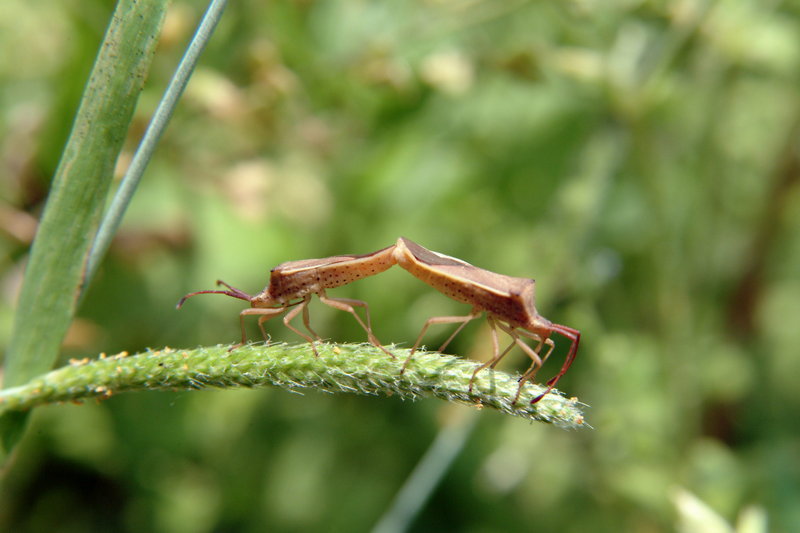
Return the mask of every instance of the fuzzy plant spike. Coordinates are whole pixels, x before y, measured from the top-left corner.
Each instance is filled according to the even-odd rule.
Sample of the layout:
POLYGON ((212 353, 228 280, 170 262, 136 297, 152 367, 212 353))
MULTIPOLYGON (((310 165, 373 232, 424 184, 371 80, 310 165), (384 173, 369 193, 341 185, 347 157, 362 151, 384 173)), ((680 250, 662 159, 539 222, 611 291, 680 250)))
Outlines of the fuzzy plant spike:
POLYGON ((413 400, 424 397, 432 397, 495 410, 527 419, 552 423, 570 429, 584 424, 579 402, 552 391, 539 402, 531 406, 530 401, 546 389, 540 385, 526 384, 517 402, 512 404, 518 388, 518 379, 501 371, 482 372, 477 376, 470 394, 468 386, 477 362, 434 352, 417 352, 405 372, 401 375, 402 364, 409 351, 393 346, 389 349, 398 356, 393 360, 375 346, 367 344, 339 344, 321 343, 316 346, 320 357, 315 356, 309 344, 248 344, 229 352, 229 344, 183 350, 168 348, 131 355, 125 352, 111 356, 102 355, 97 359, 72 360, 69 365, 43 375, 24 385, 0 391, 0 412, 27 409, 45 404, 96 398, 102 399, 121 392, 149 390, 193 390, 197 389, 276 386, 297 392, 304 389, 397 397, 413 400))

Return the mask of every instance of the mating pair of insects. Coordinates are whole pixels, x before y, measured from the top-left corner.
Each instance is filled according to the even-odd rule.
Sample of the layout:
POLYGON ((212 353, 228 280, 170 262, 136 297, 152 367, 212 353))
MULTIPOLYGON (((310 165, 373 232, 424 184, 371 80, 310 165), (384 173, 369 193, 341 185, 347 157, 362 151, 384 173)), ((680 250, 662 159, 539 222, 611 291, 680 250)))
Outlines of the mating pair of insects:
POLYGON ((283 317, 283 324, 311 343, 314 353, 318 355, 313 341, 322 339, 310 326, 307 306, 313 294, 317 294, 323 304, 352 314, 368 335, 369 341, 394 359, 394 355, 381 344, 372 332, 368 303, 358 300, 328 297, 325 290, 341 286, 362 278, 378 274, 397 264, 416 277, 449 297, 472 306, 468 315, 432 317, 426 321, 401 370, 402 375, 428 329, 433 324, 461 323, 437 351, 442 352, 465 325, 485 312, 491 332, 494 352, 492 358, 476 368, 470 381, 470 392, 477 373, 488 367, 493 368, 516 344, 531 358, 532 364, 519 380, 519 386, 514 402, 518 399, 524 384, 531 379, 548 358, 554 347, 551 335, 557 333, 571 340, 571 345, 560 372, 548 381, 546 390, 530 402, 535 403, 551 391, 573 362, 578 348, 580 332, 567 326, 555 324, 538 314, 534 304, 534 280, 497 274, 451 257, 431 251, 401 236, 395 244, 370 254, 342 256, 285 262, 272 269, 269 284, 262 292, 252 296, 221 281, 216 282, 228 290, 209 290, 190 293, 179 300, 178 309, 191 296, 210 293, 223 294, 250 302, 251 307, 240 312, 243 345, 246 341, 244 318, 253 315, 259 316, 258 325, 267 340, 264 322, 285 312, 290 307, 296 306, 283 317), (500 352, 497 327, 509 335, 513 341, 504 351, 500 352), (301 313, 304 325, 314 338, 293 327, 290 322, 301 313), (356 312, 355 307, 364 307, 366 324, 356 312), (521 335, 537 342, 535 349, 523 341, 521 335), (547 350, 542 357, 540 352, 546 344, 547 350))

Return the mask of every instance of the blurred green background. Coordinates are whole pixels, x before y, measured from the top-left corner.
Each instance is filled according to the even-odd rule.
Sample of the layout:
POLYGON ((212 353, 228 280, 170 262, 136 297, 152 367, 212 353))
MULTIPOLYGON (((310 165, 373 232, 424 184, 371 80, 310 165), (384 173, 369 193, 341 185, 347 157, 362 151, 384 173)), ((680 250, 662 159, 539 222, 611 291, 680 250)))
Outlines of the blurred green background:
MULTIPOLYGON (((541 314, 584 333, 578 359, 559 387, 587 404, 588 430, 566 431, 482 411, 466 445, 412 526, 413 531, 580 531, 617 532, 708 531, 717 522, 755 524, 767 517, 770 532, 800 531, 800 238, 800 152, 800 3, 743 1, 635 1, 354 1, 232 2, 186 92, 63 350, 63 358, 236 341, 241 302, 219 296, 198 297, 176 312, 174 303, 188 291, 212 288, 218 277, 250 293, 263 288, 271 268, 282 261, 377 250, 404 235, 428 247, 500 273, 536 278, 541 314)), ((168 533, 283 531, 367 531, 375 524, 442 426, 468 421, 470 411, 431 400, 411 404, 392 399, 263 390, 121 395, 102 403, 39 408, 0 495, 0 531, 150 531, 168 533)), ((0 238, 0 344, 6 347, 28 248, 92 61, 113 7, 112 1, 6 0, 0 4, 0 238)), ((330 293, 369 302, 381 341, 411 344, 427 317, 468 311, 398 269, 330 293)), ((202 11, 202 2, 172 4, 154 66, 118 171, 123 170, 202 11)), ((311 310, 316 331, 338 341, 365 340, 353 318, 315 303, 311 310)), ((447 350, 480 360, 488 357, 485 323, 474 322, 447 350)), ((568 343, 557 338, 558 350, 540 376, 555 375, 568 343)), ((506 370, 525 369, 525 357, 516 351, 505 360, 506 370)), ((277 322, 268 328, 274 339, 299 341, 277 322)), ((451 330, 439 327, 425 341, 435 347, 451 330)))

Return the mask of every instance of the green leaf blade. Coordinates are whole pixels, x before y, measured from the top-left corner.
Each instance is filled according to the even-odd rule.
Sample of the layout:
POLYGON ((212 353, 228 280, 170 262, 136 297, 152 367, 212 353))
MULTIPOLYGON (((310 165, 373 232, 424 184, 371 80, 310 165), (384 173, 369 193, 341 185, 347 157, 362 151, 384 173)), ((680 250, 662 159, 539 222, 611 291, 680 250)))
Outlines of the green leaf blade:
MULTIPOLYGON (((52 367, 57 358, 61 344, 75 313, 85 265, 113 177, 113 171, 132 118, 134 110, 152 60, 166 10, 167 0, 120 0, 113 15, 82 98, 71 133, 63 152, 31 251, 20 295, 4 370, 4 386, 8 387, 24 383, 52 367)), ((20 433, 18 424, 0 423, 0 435, 7 451, 20 433)))

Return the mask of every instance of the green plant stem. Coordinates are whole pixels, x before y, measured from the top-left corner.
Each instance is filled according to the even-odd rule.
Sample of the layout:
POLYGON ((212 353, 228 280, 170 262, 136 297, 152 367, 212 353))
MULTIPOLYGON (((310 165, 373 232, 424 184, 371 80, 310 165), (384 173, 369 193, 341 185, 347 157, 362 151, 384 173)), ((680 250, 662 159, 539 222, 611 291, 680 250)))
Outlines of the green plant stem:
POLYGON ((442 479, 471 436, 477 421, 477 416, 452 417, 438 432, 436 438, 419 461, 396 495, 391 505, 371 531, 371 533, 398 533, 407 531, 442 479))
POLYGON ((73 361, 70 365, 43 375, 22 386, 0 391, 0 412, 28 409, 44 404, 106 397, 122 392, 146 390, 183 390, 217 388, 278 386, 291 390, 313 389, 328 392, 344 392, 415 399, 428 396, 496 410, 523 418, 553 423, 567 427, 578 427, 583 421, 578 402, 553 391, 535 405, 529 401, 544 390, 541 386, 525 384, 518 402, 511 404, 519 387, 515 378, 501 371, 484 371, 479 374, 470 393, 468 385, 477 362, 437 353, 417 352, 405 373, 400 375, 403 360, 409 353, 407 349, 388 347, 398 357, 393 360, 375 346, 348 344, 318 344, 319 357, 314 356, 309 344, 291 345, 282 344, 266 346, 250 344, 228 352, 229 346, 202 347, 189 350, 164 349, 132 355, 123 354, 91 360, 73 361))

